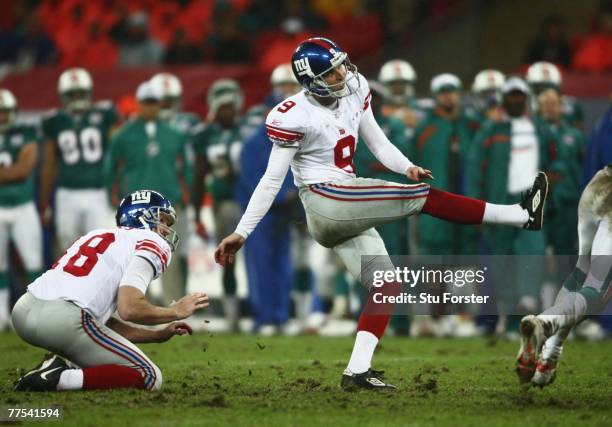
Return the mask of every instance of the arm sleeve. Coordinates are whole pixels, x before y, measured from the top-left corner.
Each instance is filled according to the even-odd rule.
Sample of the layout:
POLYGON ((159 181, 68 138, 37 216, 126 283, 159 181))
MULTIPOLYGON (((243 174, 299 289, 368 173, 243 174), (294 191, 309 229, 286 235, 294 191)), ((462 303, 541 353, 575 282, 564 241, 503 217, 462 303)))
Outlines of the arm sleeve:
POLYGON ((361 136, 370 150, 379 161, 386 167, 392 171, 401 174, 405 174, 408 168, 415 165, 405 156, 404 156, 398 148, 390 142, 376 121, 371 108, 367 108, 362 116, 359 128, 359 132, 361 136))
POLYGON ((297 151, 295 148, 288 148, 274 144, 271 152, 266 171, 256 187, 245 211, 235 231, 238 234, 245 238, 252 232, 263 217, 267 213, 282 185, 289 168, 291 162, 297 151))
POLYGON ((135 255, 147 261, 153 269, 153 277, 154 279, 160 276, 167 268, 171 261, 172 253, 168 244, 154 232, 150 231, 147 237, 136 242, 135 249, 135 255))
POLYGON ((132 259, 128 265, 123 275, 119 286, 131 286, 136 288, 145 294, 148 286, 154 277, 154 268, 150 261, 140 256, 136 255, 132 259))

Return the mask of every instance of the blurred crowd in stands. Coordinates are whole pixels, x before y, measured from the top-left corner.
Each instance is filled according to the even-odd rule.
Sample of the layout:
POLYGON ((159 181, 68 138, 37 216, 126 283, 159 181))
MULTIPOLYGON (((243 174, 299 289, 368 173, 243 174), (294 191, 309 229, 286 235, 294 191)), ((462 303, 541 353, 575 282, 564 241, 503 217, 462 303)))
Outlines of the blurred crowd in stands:
MULTIPOLYGON (((58 64, 65 70, 59 78, 57 109, 41 117, 33 129, 15 120, 18 100, 0 90, 0 217, 0 244, 0 329, 6 325, 9 285, 18 294, 16 270, 24 270, 29 279, 51 264, 53 254, 43 257, 41 235, 55 236, 60 252, 81 233, 107 223, 122 194, 144 187, 163 192, 177 207, 183 242, 176 254, 159 302, 166 304, 186 293, 191 237, 214 243, 233 230, 267 164, 269 146, 263 122, 269 109, 300 89, 287 62, 298 43, 314 33, 325 33, 350 53, 353 62, 402 30, 393 24, 383 25, 385 14, 402 3, 382 8, 376 1, 266 0, 118 1, 45 0, 10 2, 0 18, 0 61, 25 69, 35 65, 58 64), (162 72, 133 89, 137 104, 133 118, 118 116, 114 102, 95 102, 94 84, 87 69, 116 66, 128 67, 201 63, 242 63, 251 61, 270 73, 270 94, 258 104, 245 109, 243 89, 234 79, 216 79, 207 91, 208 116, 202 117, 182 110, 181 100, 184 90, 178 77, 162 72), (211 209, 212 220, 207 224, 200 214, 203 205, 211 209), (8 264, 8 240, 13 240, 14 256, 8 264), (5 224, 27 224, 20 231, 5 224)), ((416 93, 416 70, 401 58, 382 63, 370 80, 373 113, 391 141, 416 163, 434 170, 436 187, 501 203, 515 203, 524 183, 510 182, 512 177, 547 169, 552 186, 545 233, 458 227, 425 217, 379 227, 390 254, 439 254, 574 255, 577 249, 576 205, 584 183, 612 158, 609 140, 612 109, 606 111, 594 129, 585 129, 580 101, 563 94, 562 68, 598 71, 612 70, 612 2, 604 2, 587 35, 579 40, 567 40, 562 18, 551 14, 526 50, 527 74, 508 78, 498 70, 482 70, 469 85, 444 70, 432 77, 429 93, 416 93), (528 135, 519 161, 510 161, 509 144, 520 133, 528 135), (512 173, 517 166, 531 169, 512 173)), ((255 332, 283 332, 293 310, 302 332, 322 326, 308 318, 323 311, 331 317, 349 318, 358 312, 358 289, 330 251, 320 259, 314 256, 293 182, 289 176, 269 215, 247 241, 244 252, 249 308, 255 332), (333 290, 327 305, 320 302, 321 264, 328 264, 333 290)), ((549 306, 566 273, 564 266, 547 268, 539 264, 516 289, 498 290, 500 314, 530 312, 549 306)), ((471 317, 466 324, 442 325, 426 311, 411 324, 401 315, 391 323, 394 333, 420 335, 473 334, 496 327, 471 317)), ((218 311, 226 317, 228 330, 237 330, 246 306, 237 299, 237 272, 227 266, 221 276, 224 297, 218 311)), ((358 175, 400 181, 406 178, 389 173, 362 145, 354 160, 358 175)), ((435 16, 461 0, 415 1, 415 16, 435 16)), ((516 331, 516 315, 496 324, 499 333, 516 331)))

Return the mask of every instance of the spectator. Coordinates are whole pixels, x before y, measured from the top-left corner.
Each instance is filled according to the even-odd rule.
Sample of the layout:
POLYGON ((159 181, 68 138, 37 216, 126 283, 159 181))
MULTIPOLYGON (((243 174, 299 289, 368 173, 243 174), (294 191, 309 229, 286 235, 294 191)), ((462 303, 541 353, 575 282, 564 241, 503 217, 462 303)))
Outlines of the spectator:
POLYGON ((227 63, 236 63, 249 61, 251 56, 249 43, 244 39, 242 33, 238 27, 238 17, 236 13, 228 4, 220 8, 217 12, 215 31, 204 41, 206 56, 216 62, 227 63))
POLYGON ((168 65, 187 64, 191 64, 198 63, 203 61, 203 51, 201 47, 189 41, 185 30, 180 28, 176 30, 164 56, 164 63, 168 65))
POLYGON ((148 16, 143 10, 133 14, 128 18, 127 25, 127 31, 125 41, 120 42, 119 55, 119 65, 127 67, 132 67, 156 65, 160 64, 163 56, 163 48, 159 42, 150 36, 148 28, 148 16))
POLYGON ((555 14, 546 17, 541 24, 540 32, 530 43, 527 48, 526 61, 529 64, 540 61, 545 61, 558 64, 566 68, 571 67, 571 50, 565 34, 564 23, 559 15, 555 14))
POLYGON ((51 39, 44 31, 36 15, 32 14, 28 18, 22 30, 9 31, 3 34, 0 39, 0 62, 11 62, 23 68, 28 68, 33 65, 40 65, 55 62, 57 55, 54 43, 51 39))
MULTIPOLYGON (((185 204, 189 199, 189 192, 183 176, 183 165, 186 139, 184 135, 175 130, 165 121, 159 118, 162 95, 161 90, 148 82, 140 84, 136 94, 139 106, 139 112, 137 117, 123 125, 112 138, 109 155, 105 166, 106 184, 110 190, 112 203, 115 207, 124 195, 135 190, 145 188, 161 192, 170 200, 175 209, 178 218, 182 217, 185 204)), ((179 294, 182 281, 182 270, 179 262, 172 262, 164 277, 163 296, 165 305, 180 298, 179 294)), ((175 251, 181 252, 181 242, 175 251)))

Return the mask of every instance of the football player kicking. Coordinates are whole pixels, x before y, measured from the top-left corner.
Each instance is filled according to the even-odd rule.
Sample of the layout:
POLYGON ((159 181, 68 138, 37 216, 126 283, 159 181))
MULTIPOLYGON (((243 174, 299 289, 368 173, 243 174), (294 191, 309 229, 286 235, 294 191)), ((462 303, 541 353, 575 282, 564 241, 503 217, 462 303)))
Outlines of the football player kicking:
POLYGON ((32 345, 46 349, 55 354, 19 379, 13 388, 17 391, 38 391, 134 388, 156 390, 162 387, 161 370, 133 343, 164 342, 176 335, 192 334, 192 329, 185 323, 175 321, 187 318, 197 310, 208 307, 208 296, 203 293, 193 293, 166 307, 153 306, 144 298, 148 284, 166 269, 178 241, 178 235, 171 227, 176 219, 174 208, 164 196, 154 191, 143 190, 131 193, 122 200, 116 214, 117 228, 94 230, 79 238, 49 270, 28 286, 28 292, 17 301, 12 313, 13 328, 22 339, 32 345), (170 324, 163 329, 155 330, 143 329, 128 325, 111 315, 116 311, 124 321, 146 325, 170 324))
MULTIPOLYGON (((221 241, 215 253, 215 260, 223 265, 234 260, 236 253, 270 207, 290 166, 306 213, 309 231, 320 244, 334 249, 354 277, 360 281, 361 255, 388 255, 383 242, 374 227, 422 212, 454 222, 466 224, 497 223, 539 231, 543 218, 543 208, 548 189, 546 176, 541 172, 520 205, 496 205, 434 189, 425 183, 409 185, 374 179, 357 178, 352 162, 357 140, 360 136, 379 161, 389 169, 414 181, 433 177, 431 172, 411 163, 387 138, 375 120, 370 105, 370 93, 367 81, 349 61, 347 53, 332 41, 324 38, 311 38, 300 44, 292 56, 293 71, 304 90, 280 103, 268 114, 266 122, 268 137, 274 143, 266 171, 255 190, 235 232, 221 241)), ((396 387, 384 382, 380 371, 371 370, 371 361, 375 348, 387 325, 391 308, 376 304, 369 298, 358 321, 358 330, 352 354, 341 381, 343 388, 387 389, 396 387)), ((386 292, 397 292, 400 287, 389 282, 386 292)), ((372 265, 366 264, 363 269, 372 269, 372 265)))
POLYGON ((594 314, 603 309, 612 295, 610 291, 610 282, 612 278, 612 162, 596 174, 586 187, 580 199, 578 209, 578 225, 579 251, 577 264, 565 281, 556 298, 554 305, 537 316, 529 315, 523 318, 520 325, 521 343, 517 359, 516 370, 521 384, 531 383, 541 387, 551 384, 555 378, 564 343, 572 328, 585 318, 586 314, 594 314))

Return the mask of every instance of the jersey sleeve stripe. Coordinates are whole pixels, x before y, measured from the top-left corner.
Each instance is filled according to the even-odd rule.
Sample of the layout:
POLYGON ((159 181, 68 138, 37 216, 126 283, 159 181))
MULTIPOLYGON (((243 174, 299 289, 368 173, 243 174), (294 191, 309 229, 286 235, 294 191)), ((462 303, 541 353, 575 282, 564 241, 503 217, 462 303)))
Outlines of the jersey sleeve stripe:
POLYGON ((146 242, 144 242, 137 245, 136 248, 137 251, 142 250, 148 251, 158 256, 162 262, 164 269, 167 265, 168 261, 168 255, 157 245, 146 242))
POLYGON ((367 110, 368 106, 369 107, 372 95, 371 90, 366 97, 365 100, 363 108, 363 111, 367 110))
POLYGON ((290 137, 297 137, 302 138, 304 137, 304 133, 299 132, 290 130, 288 130, 276 127, 266 124, 266 128, 269 133, 272 132, 281 136, 290 137))
POLYGON ((166 252, 159 245, 154 242, 148 241, 144 241, 136 244, 136 249, 144 248, 142 247, 148 247, 157 250, 160 254, 164 255, 167 260, 168 256, 166 252))

